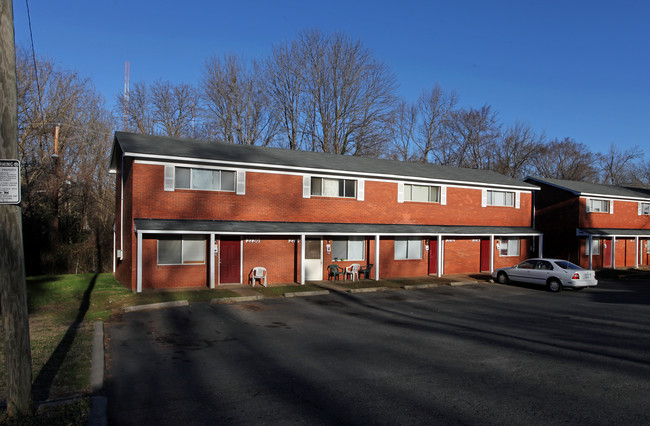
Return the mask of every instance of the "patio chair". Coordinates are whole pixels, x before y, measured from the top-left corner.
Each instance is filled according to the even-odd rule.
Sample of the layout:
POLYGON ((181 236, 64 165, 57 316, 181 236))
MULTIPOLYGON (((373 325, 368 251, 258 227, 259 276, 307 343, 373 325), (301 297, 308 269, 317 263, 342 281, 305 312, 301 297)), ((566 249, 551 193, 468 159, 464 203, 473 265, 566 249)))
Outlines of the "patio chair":
POLYGON ((360 276, 362 274, 364 275, 364 279, 370 279, 371 270, 374 265, 373 264, 369 264, 360 268, 359 272, 360 276))
POLYGON ((333 277, 335 280, 340 278, 339 277, 344 273, 344 271, 340 266, 336 265, 329 265, 328 268, 328 280, 329 280, 333 277))
POLYGON ((260 284, 264 286, 265 287, 267 287, 267 272, 266 268, 262 267, 254 267, 252 271, 252 288, 253 286, 254 288, 256 279, 259 280, 260 284))
POLYGON ((359 278, 360 265, 358 264, 351 264, 351 265, 347 267, 345 271, 346 271, 345 274, 346 280, 348 275, 351 275, 353 281, 358 280, 359 278))

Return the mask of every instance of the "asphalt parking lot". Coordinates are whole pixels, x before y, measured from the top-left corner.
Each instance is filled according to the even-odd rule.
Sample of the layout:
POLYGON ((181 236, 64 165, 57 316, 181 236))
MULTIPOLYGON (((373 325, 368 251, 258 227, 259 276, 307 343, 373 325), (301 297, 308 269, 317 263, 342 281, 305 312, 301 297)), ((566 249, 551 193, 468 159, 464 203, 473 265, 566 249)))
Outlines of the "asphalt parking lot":
POLYGON ((539 288, 485 284, 357 294, 336 293, 324 296, 272 299, 233 305, 196 304, 186 307, 124 314, 105 324, 107 371, 104 392, 108 399, 108 424, 349 424, 650 424, 650 281, 601 281, 598 288, 554 294, 539 288))

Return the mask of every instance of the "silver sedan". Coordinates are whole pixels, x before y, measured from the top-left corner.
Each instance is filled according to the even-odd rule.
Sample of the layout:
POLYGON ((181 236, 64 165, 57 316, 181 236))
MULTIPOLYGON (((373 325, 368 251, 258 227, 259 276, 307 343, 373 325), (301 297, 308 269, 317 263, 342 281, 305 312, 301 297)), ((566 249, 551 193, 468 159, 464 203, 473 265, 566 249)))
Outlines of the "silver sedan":
POLYGON ((583 269, 579 266, 565 260, 555 259, 536 258, 530 259, 512 267, 500 268, 496 269, 492 274, 496 281, 502 284, 506 284, 510 281, 542 285, 545 285, 550 291, 555 292, 559 291, 564 287, 570 287, 578 290, 583 288, 596 286, 598 282, 595 275, 595 271, 583 269))

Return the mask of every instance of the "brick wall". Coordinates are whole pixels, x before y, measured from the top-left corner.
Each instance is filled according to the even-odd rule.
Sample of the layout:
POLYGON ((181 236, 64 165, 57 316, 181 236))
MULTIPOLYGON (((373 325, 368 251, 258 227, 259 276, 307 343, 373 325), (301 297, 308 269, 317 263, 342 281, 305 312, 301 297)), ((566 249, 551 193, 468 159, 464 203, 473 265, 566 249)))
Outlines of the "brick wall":
POLYGON ((613 203, 613 213, 603 212, 596 212, 586 213, 586 198, 580 198, 579 203, 580 227, 593 228, 613 228, 636 229, 650 229, 650 215, 638 215, 638 201, 609 200, 613 203))
POLYGON ((248 172, 246 176, 246 195, 224 192, 185 190, 163 191, 164 166, 141 164, 134 164, 134 191, 135 201, 133 215, 138 218, 273 221, 368 223, 434 224, 480 226, 531 226, 531 193, 522 193, 520 209, 508 207, 481 207, 481 189, 448 188, 446 204, 397 202, 397 182, 365 181, 365 200, 320 197, 302 198, 302 176, 296 176, 248 172))

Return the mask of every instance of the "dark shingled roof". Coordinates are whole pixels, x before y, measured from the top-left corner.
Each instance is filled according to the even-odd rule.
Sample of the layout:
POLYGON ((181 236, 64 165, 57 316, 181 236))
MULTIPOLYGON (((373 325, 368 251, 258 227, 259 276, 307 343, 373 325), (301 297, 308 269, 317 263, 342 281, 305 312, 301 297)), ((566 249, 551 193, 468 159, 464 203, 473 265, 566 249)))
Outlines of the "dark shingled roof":
POLYGON ((367 224, 333 223, 287 222, 244 221, 200 220, 148 219, 139 218, 134 220, 136 230, 153 232, 157 231, 178 232, 209 233, 273 235, 298 235, 302 234, 325 235, 377 235, 398 235, 402 234, 423 235, 471 236, 476 235, 541 235, 541 233, 529 227, 470 226, 422 225, 392 224, 367 224))
POLYGON ((647 190, 609 185, 577 181, 564 180, 548 178, 528 177, 525 180, 532 183, 540 183, 545 184, 569 191, 577 195, 594 195, 616 197, 642 199, 650 199, 650 192, 647 190))
POLYGON ((491 171, 443 166, 430 164, 414 163, 345 155, 339 155, 235 144, 228 144, 122 132, 115 132, 111 165, 111 171, 115 171, 117 167, 118 146, 127 156, 145 158, 165 159, 173 161, 182 158, 187 162, 217 162, 238 163, 242 166, 251 167, 271 167, 282 170, 294 169, 299 172, 318 171, 326 173, 353 174, 365 176, 402 178, 403 179, 430 179, 445 182, 455 182, 473 185, 503 186, 525 190, 536 190, 536 186, 491 171))

